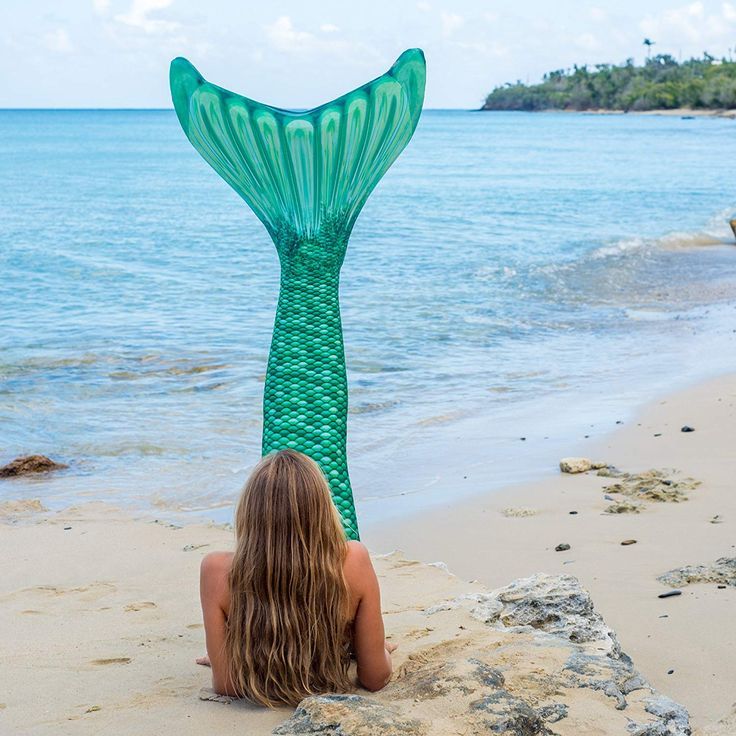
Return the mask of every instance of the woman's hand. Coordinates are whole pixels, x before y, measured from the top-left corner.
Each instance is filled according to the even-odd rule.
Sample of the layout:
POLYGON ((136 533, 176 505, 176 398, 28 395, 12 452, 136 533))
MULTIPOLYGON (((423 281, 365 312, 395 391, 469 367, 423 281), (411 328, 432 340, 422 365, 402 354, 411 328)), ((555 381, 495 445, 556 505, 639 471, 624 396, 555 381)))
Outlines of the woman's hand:
POLYGON ((196 658, 195 660, 196 664, 211 667, 211 664, 210 659, 208 655, 204 655, 203 657, 196 658))
POLYGON ((398 644, 392 643, 387 640, 385 640, 384 644, 386 652, 390 654, 394 652, 398 647, 398 644))

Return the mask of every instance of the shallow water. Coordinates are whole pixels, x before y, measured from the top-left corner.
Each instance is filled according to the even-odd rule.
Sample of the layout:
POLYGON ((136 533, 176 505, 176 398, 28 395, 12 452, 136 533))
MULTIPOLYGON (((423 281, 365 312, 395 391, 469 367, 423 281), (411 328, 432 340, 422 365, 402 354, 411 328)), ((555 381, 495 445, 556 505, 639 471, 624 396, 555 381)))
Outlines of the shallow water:
MULTIPOLYGON (((354 230, 342 275, 342 304, 350 390, 350 459, 358 504, 371 519, 390 514, 402 505, 388 500, 404 493, 422 507, 451 491, 461 468, 484 464, 498 484, 536 473, 586 433, 608 429, 636 404, 667 388, 732 368, 735 362, 736 248, 725 218, 736 210, 732 165, 736 151, 736 122, 721 119, 427 111, 410 146, 372 195, 354 230), (519 435, 528 436, 520 457, 519 435)), ((41 452, 72 463, 70 471, 43 480, 3 482, 0 497, 39 496, 52 506, 88 498, 114 500, 147 509, 195 509, 222 518, 259 451, 262 387, 278 284, 276 253, 259 221, 191 149, 171 111, 0 111, 0 268, 0 462, 25 452, 41 452)))

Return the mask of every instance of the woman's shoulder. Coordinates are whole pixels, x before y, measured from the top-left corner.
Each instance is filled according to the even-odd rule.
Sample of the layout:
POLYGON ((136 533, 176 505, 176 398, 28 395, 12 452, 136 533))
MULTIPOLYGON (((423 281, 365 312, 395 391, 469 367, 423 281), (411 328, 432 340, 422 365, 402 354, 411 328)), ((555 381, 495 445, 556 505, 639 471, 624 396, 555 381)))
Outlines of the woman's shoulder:
POLYGON ((348 541, 347 546, 347 552, 343 568, 346 580, 350 588, 355 592, 359 592, 363 588, 373 569, 369 553, 366 547, 362 543, 355 541, 348 541))
POLYGON ((224 551, 214 551, 205 555, 202 559, 200 569, 201 578, 202 582, 213 588, 218 588, 223 586, 227 587, 228 576, 232 565, 233 553, 224 551))

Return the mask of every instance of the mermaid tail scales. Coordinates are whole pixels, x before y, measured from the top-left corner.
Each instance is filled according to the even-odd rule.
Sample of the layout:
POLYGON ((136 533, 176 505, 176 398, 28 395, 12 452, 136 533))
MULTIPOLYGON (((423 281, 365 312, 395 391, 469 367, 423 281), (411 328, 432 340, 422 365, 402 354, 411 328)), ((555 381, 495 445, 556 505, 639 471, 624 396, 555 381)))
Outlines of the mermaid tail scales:
POLYGON ((317 459, 326 475, 349 537, 357 538, 357 527, 346 463, 345 442, 347 391, 338 297, 339 273, 352 227, 368 196, 411 138, 417 124, 423 100, 425 76, 424 56, 419 49, 406 51, 386 74, 327 104, 305 112, 293 112, 264 105, 206 82, 189 62, 180 58, 172 61, 170 77, 175 111, 191 144, 251 207, 273 238, 282 267, 281 286, 264 394, 263 453, 291 446, 317 459))

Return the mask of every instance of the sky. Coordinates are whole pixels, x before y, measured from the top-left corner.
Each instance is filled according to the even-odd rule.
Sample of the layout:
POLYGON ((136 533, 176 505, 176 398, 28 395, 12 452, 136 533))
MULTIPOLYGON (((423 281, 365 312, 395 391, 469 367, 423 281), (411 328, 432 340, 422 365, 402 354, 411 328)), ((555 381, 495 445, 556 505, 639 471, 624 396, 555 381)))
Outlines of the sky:
POLYGON ((264 102, 288 108, 310 108, 336 97, 385 72, 404 48, 419 46, 425 50, 428 67, 426 108, 476 108, 494 86, 514 81, 537 82, 546 71, 577 65, 620 62, 631 56, 640 62, 645 56, 644 37, 654 40, 653 52, 685 58, 703 53, 736 58, 736 0, 577 2, 567 0, 289 0, 0 0, 0 107, 169 108, 168 65, 173 56, 186 56, 209 81, 264 102))

